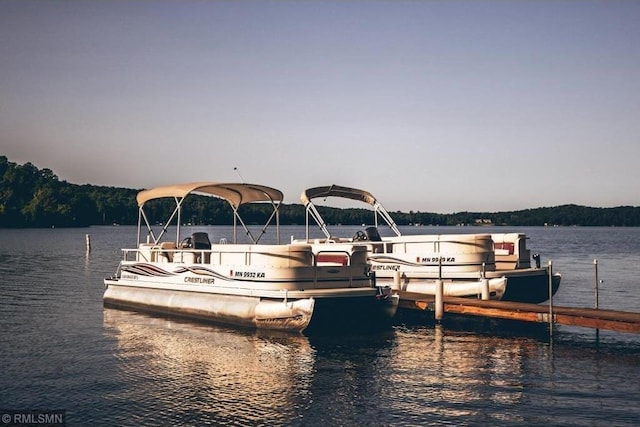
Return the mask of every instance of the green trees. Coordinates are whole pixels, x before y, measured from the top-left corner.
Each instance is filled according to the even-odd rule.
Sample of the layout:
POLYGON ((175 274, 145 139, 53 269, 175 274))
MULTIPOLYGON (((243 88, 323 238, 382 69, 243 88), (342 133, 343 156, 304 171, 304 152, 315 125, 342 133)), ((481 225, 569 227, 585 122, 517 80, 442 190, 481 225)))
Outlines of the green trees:
MULTIPOLYGON (((139 190, 122 188, 71 184, 61 180, 49 169, 39 169, 30 163, 19 165, 8 160, 6 156, 0 156, 0 228, 31 227, 66 227, 115 224, 129 225, 137 223, 136 196, 139 190)), ((555 207, 546 207, 516 211, 491 213, 465 212, 446 214, 415 212, 394 212, 392 216, 398 225, 420 224, 425 225, 498 225, 521 226, 640 226, 640 207, 623 206, 612 208, 594 208, 569 204, 555 207)), ((233 224, 233 214, 228 205, 220 199, 201 197, 190 197, 185 202, 182 217, 183 223, 202 224, 233 224)), ((349 225, 372 224, 374 214, 368 209, 343 209, 319 206, 319 211, 327 223, 349 225)), ((289 204, 280 206, 280 224, 305 224, 305 208, 299 204, 289 204)), ((256 205, 247 205, 240 208, 243 219, 249 224, 263 224, 271 213, 268 207, 256 205)), ((174 207, 173 200, 158 200, 151 203, 146 209, 152 218, 167 219, 174 207)))
POLYGON ((21 165, 11 162, 4 156, 0 156, 0 227, 6 228, 27 227, 61 227, 84 226, 95 224, 109 224, 114 222, 133 223, 137 222, 137 214, 135 210, 135 198, 136 190, 92 186, 88 185, 80 186, 62 181, 49 169, 38 170, 31 162, 21 165))

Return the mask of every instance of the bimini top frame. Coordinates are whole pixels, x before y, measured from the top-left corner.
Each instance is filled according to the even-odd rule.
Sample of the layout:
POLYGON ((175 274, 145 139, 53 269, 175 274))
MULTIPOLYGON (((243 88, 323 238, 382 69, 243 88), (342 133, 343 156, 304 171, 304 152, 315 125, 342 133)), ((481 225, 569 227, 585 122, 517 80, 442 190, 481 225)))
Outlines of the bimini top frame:
POLYGON ((142 224, 143 219, 154 244, 157 244, 166 232, 173 220, 177 217, 176 245, 179 243, 181 220, 181 209, 185 198, 191 194, 215 197, 227 200, 234 213, 234 243, 237 243, 237 224, 240 223, 253 243, 258 243, 275 217, 276 224, 277 242, 280 242, 279 229, 279 207, 284 197, 282 191, 263 185, 240 183, 195 182, 171 185, 140 191, 136 197, 139 210, 138 231, 138 243, 140 243, 142 224), (263 227, 259 236, 255 238, 239 215, 238 210, 240 206, 248 203, 270 203, 273 209, 272 213, 263 227), (159 235, 155 235, 144 210, 144 205, 149 201, 163 198, 173 198, 176 206, 168 220, 164 223, 163 228, 159 235))
POLYGON ((306 239, 309 240, 309 216, 313 217, 315 221, 327 238, 331 237, 324 219, 322 218, 312 200, 318 198, 336 197, 350 199, 366 203, 372 206, 374 210, 374 225, 378 227, 378 216, 380 216, 397 236, 401 235, 400 231, 392 218, 388 212, 376 198, 370 193, 363 190, 335 185, 325 186, 311 188, 306 190, 301 194, 300 198, 305 207, 306 213, 306 239))

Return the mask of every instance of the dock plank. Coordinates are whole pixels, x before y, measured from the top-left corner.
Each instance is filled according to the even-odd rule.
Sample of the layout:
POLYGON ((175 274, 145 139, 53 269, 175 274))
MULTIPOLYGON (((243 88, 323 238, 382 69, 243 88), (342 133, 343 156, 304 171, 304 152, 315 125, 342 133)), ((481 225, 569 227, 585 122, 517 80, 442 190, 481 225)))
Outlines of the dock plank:
MULTIPOLYGON (((549 323, 549 304, 532 304, 513 302, 474 299, 470 298, 443 297, 444 313, 450 313, 464 315, 543 323, 549 323)), ((577 307, 553 306, 553 322, 557 324, 611 330, 619 332, 640 333, 640 313, 577 307)), ((433 311, 436 297, 417 293, 400 292, 400 308, 433 311)))

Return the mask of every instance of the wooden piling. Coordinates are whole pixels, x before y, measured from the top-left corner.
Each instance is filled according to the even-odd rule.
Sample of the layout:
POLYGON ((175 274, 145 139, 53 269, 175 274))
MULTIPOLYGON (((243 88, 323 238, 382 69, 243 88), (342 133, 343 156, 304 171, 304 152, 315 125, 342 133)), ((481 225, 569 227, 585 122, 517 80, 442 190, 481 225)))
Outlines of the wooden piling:
POLYGON ((482 300, 489 300, 490 296, 489 281, 489 279, 485 278, 483 278, 481 282, 482 282, 482 286, 481 297, 482 300))
POLYGON ((439 321, 442 320, 444 312, 444 288, 443 281, 439 278, 436 282, 435 308, 435 319, 439 321))
POLYGON ((553 303, 553 281, 552 262, 553 261, 549 260, 548 265, 548 286, 549 294, 548 292, 549 298, 549 315, 548 319, 549 325, 549 332, 550 336, 553 336, 553 327, 554 317, 553 308, 554 310, 553 303))
POLYGON ((599 306, 599 285, 598 264, 598 260, 594 258, 595 276, 595 300, 594 307, 597 309, 599 306))

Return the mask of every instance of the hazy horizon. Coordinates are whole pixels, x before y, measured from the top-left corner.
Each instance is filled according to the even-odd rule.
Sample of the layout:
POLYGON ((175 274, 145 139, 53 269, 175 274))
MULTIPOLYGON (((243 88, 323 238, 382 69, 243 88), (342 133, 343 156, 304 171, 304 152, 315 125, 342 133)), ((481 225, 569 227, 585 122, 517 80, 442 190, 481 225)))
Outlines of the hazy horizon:
POLYGON ((286 204, 299 203, 299 194, 308 187, 335 184, 370 190, 389 211, 448 213, 513 211, 571 204, 592 207, 640 206, 638 159, 640 155, 640 2, 618 1, 310 1, 300 2, 278 1, 93 1, 89 2, 2 0, 0 4, 0 51, 4 59, 0 67, 0 152, 13 162, 48 168, 65 182, 137 189, 190 181, 240 181, 269 185, 284 191, 286 204))

